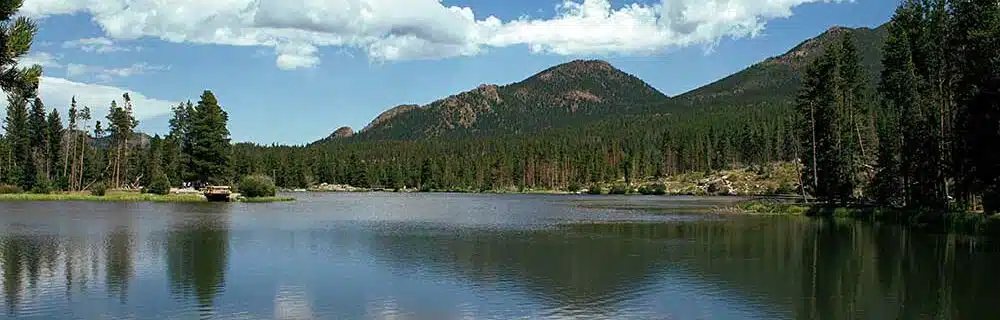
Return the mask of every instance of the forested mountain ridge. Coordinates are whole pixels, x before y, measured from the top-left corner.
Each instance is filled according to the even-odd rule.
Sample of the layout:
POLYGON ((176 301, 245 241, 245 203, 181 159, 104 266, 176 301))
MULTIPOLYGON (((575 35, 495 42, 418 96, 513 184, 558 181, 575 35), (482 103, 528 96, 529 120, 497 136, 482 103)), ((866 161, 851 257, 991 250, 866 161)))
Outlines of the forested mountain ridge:
MULTIPOLYGON (((849 33, 855 42, 868 80, 874 83, 881 69, 881 49, 887 37, 886 24, 875 28, 851 28, 836 26, 817 36, 803 42, 781 55, 769 58, 724 78, 675 97, 668 97, 638 78, 617 69, 608 62, 599 60, 576 60, 546 69, 519 82, 501 86, 488 84, 422 106, 413 104, 400 105, 385 111, 369 123, 352 141, 369 140, 409 140, 439 137, 479 137, 509 134, 536 133, 546 129, 571 126, 623 115, 661 115, 691 108, 768 103, 789 104, 793 102, 807 64, 823 54, 828 44, 834 43, 849 33)), ((321 141, 327 141, 339 135, 332 135, 321 141)))
POLYGON ((607 62, 598 60, 576 60, 549 68, 522 81, 506 85, 484 84, 474 89, 441 99, 424 106, 402 105, 384 112, 358 133, 357 139, 415 139, 439 137, 462 137, 528 133, 602 118, 611 115, 640 112, 647 106, 661 104, 669 98, 638 78, 614 67, 607 62))
POLYGON ((743 70, 706 85, 674 97, 671 102, 675 107, 696 106, 706 106, 724 104, 793 103, 799 87, 807 65, 812 61, 823 55, 827 46, 838 41, 846 34, 850 34, 858 50, 860 61, 869 82, 874 84, 881 70, 882 48, 887 38, 887 23, 875 28, 850 28, 835 26, 815 37, 804 41, 783 54, 766 59, 743 70))

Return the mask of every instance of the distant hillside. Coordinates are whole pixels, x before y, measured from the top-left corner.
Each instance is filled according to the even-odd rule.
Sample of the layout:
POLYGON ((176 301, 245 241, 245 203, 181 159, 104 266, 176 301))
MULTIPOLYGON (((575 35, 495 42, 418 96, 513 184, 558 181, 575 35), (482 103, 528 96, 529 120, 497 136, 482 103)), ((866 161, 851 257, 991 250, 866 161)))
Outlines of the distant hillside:
MULTIPOLYGON (((785 104, 793 102, 806 66, 812 60, 822 55, 827 44, 834 44, 847 34, 852 35, 870 80, 874 82, 881 70, 881 49, 887 38, 887 25, 874 28, 856 28, 834 27, 815 37, 801 43, 784 54, 767 59, 719 80, 672 98, 666 96, 638 78, 617 69, 607 62, 598 60, 577 60, 549 68, 522 81, 507 85, 485 85, 424 105, 400 105, 382 113, 363 129, 344 141, 373 140, 406 140, 445 137, 478 137, 508 134, 529 134, 552 128, 577 126, 596 120, 605 120, 624 115, 659 115, 702 107, 754 105, 761 103, 785 104)), ((323 142, 346 135, 334 133, 323 142)))
POLYGON ((343 126, 334 131, 327 139, 346 138, 353 136, 355 133, 353 129, 351 127, 347 126, 343 126))
POLYGON ((674 107, 695 106, 710 106, 726 104, 740 104, 747 105, 764 102, 793 102, 807 64, 824 53, 826 45, 840 41, 844 35, 850 33, 853 37, 861 58, 861 62, 871 81, 875 81, 881 70, 881 49, 887 39, 887 25, 874 28, 855 28, 833 27, 816 37, 806 40, 784 54, 764 60, 741 71, 709 84, 675 97, 671 102, 674 107))
POLYGON ((380 115, 355 136, 364 139, 415 139, 448 136, 477 136, 527 133, 602 118, 613 115, 638 111, 646 106, 665 102, 669 98, 636 77, 618 70, 606 62, 597 60, 577 60, 547 69, 520 82, 507 85, 484 84, 472 90, 457 94, 423 106, 404 105, 393 108, 380 115))
MULTIPOLYGON (((99 138, 94 138, 91 133, 87 133, 87 141, 89 146, 99 148, 108 148, 113 144, 115 139, 113 135, 105 135, 99 138)), ((127 144, 131 147, 139 147, 144 148, 148 146, 152 137, 148 134, 141 132, 135 132, 129 140, 127 144)), ((69 130, 64 132, 64 139, 69 139, 72 134, 69 130)), ((78 136, 84 132, 77 130, 78 136)))

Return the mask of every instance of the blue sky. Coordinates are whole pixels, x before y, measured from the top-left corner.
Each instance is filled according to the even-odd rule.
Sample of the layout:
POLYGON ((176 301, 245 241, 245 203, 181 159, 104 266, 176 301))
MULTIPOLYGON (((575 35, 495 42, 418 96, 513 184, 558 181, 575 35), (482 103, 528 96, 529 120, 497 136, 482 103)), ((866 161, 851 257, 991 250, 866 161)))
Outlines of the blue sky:
POLYGON ((190 0, 133 0, 126 6, 122 0, 26 0, 21 13, 37 19, 40 29, 31 53, 21 61, 44 65, 41 93, 48 106, 67 108, 70 95, 94 109, 96 117, 104 116, 109 102, 127 91, 133 96, 141 130, 154 133, 166 132, 169 106, 185 100, 196 101, 203 89, 212 90, 230 115, 230 130, 234 141, 294 144, 311 143, 345 124, 359 130, 382 111, 400 104, 422 104, 487 83, 503 84, 518 81, 555 64, 581 58, 599 58, 641 78, 670 96, 704 85, 765 58, 779 54, 834 25, 874 27, 887 21, 897 3, 889 0, 861 0, 837 2, 810 0, 572 0, 443 1, 433 0, 221 0, 209 2, 190 0))

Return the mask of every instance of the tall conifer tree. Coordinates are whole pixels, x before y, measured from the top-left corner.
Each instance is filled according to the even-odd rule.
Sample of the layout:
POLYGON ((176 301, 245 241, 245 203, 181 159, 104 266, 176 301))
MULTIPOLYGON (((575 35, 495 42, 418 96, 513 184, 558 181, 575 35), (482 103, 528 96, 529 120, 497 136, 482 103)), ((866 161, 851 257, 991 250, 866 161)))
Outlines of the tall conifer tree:
POLYGON ((230 172, 230 144, 229 132, 227 128, 228 115, 221 107, 213 93, 208 90, 204 91, 192 113, 189 131, 191 156, 191 169, 199 185, 214 184, 225 184, 231 181, 230 172))

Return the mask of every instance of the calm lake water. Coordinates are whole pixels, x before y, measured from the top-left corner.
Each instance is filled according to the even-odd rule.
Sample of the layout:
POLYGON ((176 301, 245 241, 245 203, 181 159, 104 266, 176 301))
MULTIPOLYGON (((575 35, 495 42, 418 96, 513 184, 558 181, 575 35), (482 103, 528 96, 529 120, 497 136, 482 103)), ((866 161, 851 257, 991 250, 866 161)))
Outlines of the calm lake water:
POLYGON ((898 228, 800 218, 719 215, 703 210, 730 201, 720 198, 421 194, 296 194, 299 202, 263 204, 195 204, 0 202, 0 260, 2 276, 2 318, 37 319, 617 319, 984 319, 998 317, 1000 254, 992 242, 955 236, 930 235, 898 228))

